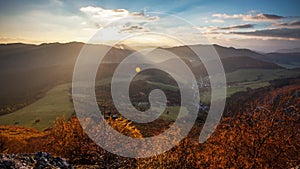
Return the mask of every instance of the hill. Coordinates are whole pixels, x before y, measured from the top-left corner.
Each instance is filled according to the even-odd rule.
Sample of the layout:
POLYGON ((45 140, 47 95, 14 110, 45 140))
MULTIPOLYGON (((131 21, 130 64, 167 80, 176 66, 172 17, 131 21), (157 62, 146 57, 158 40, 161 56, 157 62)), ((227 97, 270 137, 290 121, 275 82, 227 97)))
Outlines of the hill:
MULTIPOLYGON (((5 44, 0 45, 0 77, 1 81, 0 86, 0 114, 9 113, 21 108, 43 97, 47 91, 60 84, 70 83, 72 79, 72 74, 76 60, 84 44, 82 43, 73 42, 64 44, 58 43, 43 44, 39 45, 19 44, 5 44)), ((107 63, 118 62, 128 55, 129 51, 113 48, 108 54, 105 61, 107 63), (115 55, 116 57, 110 57, 115 55), (110 59, 114 58, 114 60, 110 59)), ((104 45, 96 45, 95 47, 101 48, 104 45)))
POLYGON ((31 128, 35 128, 39 130, 45 130, 53 125, 57 117, 65 117, 67 120, 73 114, 74 110, 73 105, 71 101, 70 92, 71 84, 65 84, 63 85, 59 85, 47 92, 45 96, 33 103, 21 109, 11 113, 0 116, 1 122, 0 120, 0 125, 6 125, 23 126, 31 128))
MULTIPOLYGON (((272 53, 266 54, 258 53, 254 51, 247 49, 239 49, 231 47, 225 47, 217 45, 213 45, 214 48, 218 54, 221 59, 233 57, 237 58, 240 57, 249 57, 258 60, 262 61, 269 62, 280 65, 286 68, 289 68, 300 67, 300 53, 272 53)), ((194 49, 198 51, 204 51, 202 52, 208 51, 212 49, 212 45, 193 45, 189 46, 182 46, 170 48, 165 48, 168 50, 179 56, 183 56, 189 59, 194 59, 198 57, 196 55, 190 48, 194 49)))
MULTIPOLYGON (((10 44, 0 45, 0 77, 1 81, 0 86, 0 115, 16 112, 19 110, 26 110, 28 106, 34 104, 41 99, 47 97, 48 91, 60 85, 70 83, 72 79, 72 74, 76 60, 82 48, 86 44, 74 42, 62 44, 60 43, 54 43, 37 45, 23 44, 10 44)), ((192 47, 204 51, 214 47, 219 54, 230 82, 238 88, 246 89, 243 83, 247 81, 245 78, 250 76, 248 83, 260 76, 259 74, 269 74, 266 76, 262 76, 263 84, 255 85, 255 87, 268 84, 264 78, 274 73, 273 77, 281 77, 280 73, 286 70, 277 64, 299 64, 293 60, 287 61, 281 58, 274 61, 274 54, 269 54, 263 55, 247 49, 239 49, 223 47, 218 45, 193 45, 192 47), (256 70, 260 70, 258 74, 256 70)), ((128 48, 112 48, 102 62, 98 71, 98 80, 109 79, 118 65, 125 57, 134 52, 128 48)), ((187 63, 197 77, 199 76, 203 77, 207 76, 205 68, 201 62, 187 46, 180 46, 178 47, 160 48, 174 53, 187 63)), ((110 46, 98 45, 89 45, 94 50, 106 49, 110 46)), ((153 73, 159 81, 164 82, 164 76, 159 73, 153 73)), ((288 77, 299 75, 299 71, 289 71, 288 77)), ((144 80, 151 82, 151 77, 147 75, 144 80)), ((172 64, 172 60, 163 61, 172 64)), ((162 87, 162 84, 152 83, 162 87)), ((290 56, 297 60, 297 56, 290 56)), ((246 84, 251 86, 255 84, 246 84)), ((211 61, 212 66, 214 61, 211 61)), ((279 54, 276 58, 281 56, 279 54)), ((233 89, 233 93, 236 91, 233 89)))
POLYGON ((293 68, 300 68, 300 53, 269 53, 264 55, 264 60, 274 63, 279 65, 290 69, 293 68))
POLYGON ((291 49, 281 49, 276 51, 276 53, 300 53, 300 48, 295 48, 291 49))

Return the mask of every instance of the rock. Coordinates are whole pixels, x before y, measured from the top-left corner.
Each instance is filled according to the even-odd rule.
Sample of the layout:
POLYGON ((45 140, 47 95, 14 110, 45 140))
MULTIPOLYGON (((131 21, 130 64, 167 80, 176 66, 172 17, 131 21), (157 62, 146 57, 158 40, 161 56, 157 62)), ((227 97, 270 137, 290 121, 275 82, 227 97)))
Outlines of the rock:
POLYGON ((69 169, 73 169, 73 165, 68 164, 66 160, 60 157, 53 157, 50 153, 42 152, 36 152, 38 153, 30 154, 0 154, 0 168, 9 169, 30 168, 39 169, 48 168, 69 169))
POLYGON ((10 168, 15 165, 14 164, 12 161, 8 160, 4 160, 3 163, 5 167, 10 168))

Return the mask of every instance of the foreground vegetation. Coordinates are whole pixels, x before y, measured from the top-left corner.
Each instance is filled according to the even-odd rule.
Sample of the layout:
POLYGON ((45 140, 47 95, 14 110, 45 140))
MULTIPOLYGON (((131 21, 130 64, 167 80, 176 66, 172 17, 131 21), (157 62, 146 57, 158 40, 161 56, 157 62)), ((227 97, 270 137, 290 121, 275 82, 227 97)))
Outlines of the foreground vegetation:
MULTIPOLYGON (((256 97, 247 98, 245 94, 235 96, 237 101, 228 104, 226 110, 227 112, 214 133, 204 144, 199 144, 198 139, 200 126, 196 125, 190 133, 188 137, 183 140, 175 147, 163 154, 149 158, 139 159, 124 158, 110 153, 104 150, 91 141, 82 129, 76 116, 67 121, 63 119, 57 119, 54 128, 43 132, 32 129, 20 127, 1 127, 0 142, 0 153, 32 153, 38 151, 46 151, 59 156, 67 158, 70 163, 79 166, 93 166, 119 168, 291 168, 300 165, 300 122, 300 84, 299 80, 287 81, 283 86, 277 83, 270 88, 261 89, 257 92, 253 91, 248 91, 249 96, 255 93, 256 97), (235 107, 241 107, 239 104, 244 104, 241 110, 235 107)), ((136 126, 121 117, 116 119, 109 118, 107 120, 110 125, 118 131, 135 138, 139 138, 144 136, 136 126)))

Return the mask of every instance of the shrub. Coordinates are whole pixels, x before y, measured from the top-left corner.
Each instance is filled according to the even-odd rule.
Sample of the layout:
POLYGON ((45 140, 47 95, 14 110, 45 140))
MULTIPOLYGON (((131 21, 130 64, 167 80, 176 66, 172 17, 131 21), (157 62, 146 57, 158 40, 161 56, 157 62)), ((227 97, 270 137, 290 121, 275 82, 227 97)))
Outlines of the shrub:
MULTIPOLYGON (((112 160, 118 158, 117 156, 107 152, 94 143, 87 135, 81 127, 79 121, 76 117, 72 117, 68 122, 63 119, 57 119, 55 126, 51 131, 48 138, 48 151, 54 154, 67 158, 71 163, 76 164, 100 164, 105 165, 102 163, 108 163, 112 160)), ((131 126, 129 122, 121 118, 118 118, 114 120, 110 118, 106 121, 116 130, 131 136, 134 137, 141 137, 140 131, 133 126, 131 126)), ((101 130, 101 127, 96 129, 101 130)))

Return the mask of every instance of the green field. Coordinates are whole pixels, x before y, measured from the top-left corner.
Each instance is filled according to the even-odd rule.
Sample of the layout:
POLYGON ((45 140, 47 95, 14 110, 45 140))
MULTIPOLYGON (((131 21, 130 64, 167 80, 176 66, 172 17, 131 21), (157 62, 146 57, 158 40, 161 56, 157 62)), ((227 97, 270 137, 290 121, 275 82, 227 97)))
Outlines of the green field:
POLYGON ((188 111, 185 106, 184 108, 183 106, 182 111, 182 115, 180 116, 178 116, 179 114, 178 115, 180 108, 179 106, 169 106, 171 107, 167 107, 164 111, 162 115, 159 117, 162 119, 170 121, 174 121, 178 118, 183 117, 187 115, 188 111))
POLYGON ((147 81, 148 84, 151 84, 161 88, 164 89, 172 91, 176 91, 179 89, 177 88, 179 87, 170 85, 157 82, 155 82, 147 81))
POLYGON ((33 127, 39 130, 43 130, 49 127, 53 126, 53 122, 55 121, 56 117, 62 117, 69 118, 74 111, 73 106, 70 100, 70 90, 71 84, 63 84, 56 87, 47 92, 45 96, 32 104, 25 107, 15 112, 6 115, 0 116, 0 125, 16 125, 28 127, 33 127))
MULTIPOLYGON (((272 80, 276 79, 283 78, 295 77, 300 75, 300 72, 290 70, 282 69, 271 70, 265 69, 242 69, 229 73, 226 74, 227 86, 227 97, 229 97, 234 94, 238 92, 245 91, 249 88, 254 89, 267 86, 269 85, 269 81, 272 80)), ((210 92, 206 91, 200 93, 201 101, 205 103, 210 103, 210 92)), ((204 80, 207 81, 207 77, 205 77, 204 80)))
MULTIPOLYGON (((229 97, 234 94, 238 92, 245 91, 247 90, 247 88, 255 89, 267 86, 269 85, 269 82, 253 82, 249 83, 250 82, 246 83, 239 83, 234 85, 228 86, 227 87, 227 97, 229 97)), ((200 93, 200 99, 203 103, 208 104, 209 104, 211 100, 210 92, 209 91, 205 91, 200 93)), ((218 95, 217 93, 217 97, 218 99, 218 95)))
POLYGON ((266 69, 242 69, 226 74, 227 82, 235 82, 233 83, 240 82, 249 82, 260 81, 264 81, 264 82, 280 78, 286 78, 298 76, 300 75, 300 72, 299 72, 283 69, 270 70, 266 69))
MULTIPOLYGON (((284 69, 271 69, 273 70, 265 69, 242 69, 232 72, 226 74, 226 79, 228 84, 231 83, 250 82, 265 82, 276 79, 280 78, 284 78, 295 77, 300 75, 300 72, 284 69)), ((203 80, 204 81, 208 81, 209 79, 208 77, 204 77, 203 80)), ((216 77, 218 80, 218 75, 216 77)))
MULTIPOLYGON (((0 116, 0 125, 16 125, 28 127, 33 127, 38 129, 43 130, 49 127, 53 126, 53 122, 55 121, 56 117, 62 117, 69 118, 74 111, 73 105, 70 100, 71 99, 70 92, 71 84, 64 84, 58 86, 47 92, 45 96, 32 104, 15 112, 8 114, 0 116)), ((282 69, 275 70, 259 69, 243 69, 233 72, 226 74, 228 84, 227 87, 227 97, 228 97, 238 92, 247 90, 247 88, 255 89, 269 85, 269 81, 274 79, 292 77, 299 76, 300 72, 282 69)), ((165 111, 169 111, 169 114, 163 114, 162 117, 164 119, 172 120, 176 119, 178 107, 170 107, 165 111)), ((147 81, 147 83, 172 91, 176 90, 177 88, 171 85, 163 84, 163 83, 147 81)), ((210 92, 203 90, 200 94, 201 101, 205 103, 210 103, 210 92)), ((107 85, 110 83, 111 78, 107 78, 96 82, 96 86, 107 85)), ((140 80, 143 79, 146 77, 140 77, 140 80)))

